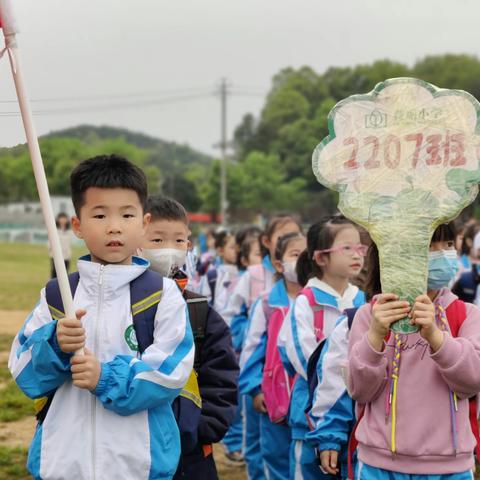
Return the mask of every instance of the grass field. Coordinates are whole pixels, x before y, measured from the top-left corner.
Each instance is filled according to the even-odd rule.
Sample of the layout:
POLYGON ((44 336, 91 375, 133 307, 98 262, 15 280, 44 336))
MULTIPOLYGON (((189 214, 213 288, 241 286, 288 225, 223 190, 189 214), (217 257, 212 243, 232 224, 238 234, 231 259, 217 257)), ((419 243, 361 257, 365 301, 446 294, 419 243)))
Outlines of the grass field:
MULTIPOLYGON (((7 368, 8 356, 14 335, 20 328, 28 313, 38 301, 40 291, 49 277, 50 263, 46 246, 19 244, 0 244, 0 411, 0 480, 22 480, 30 478, 25 467, 26 463, 27 449, 33 434, 35 426, 33 411, 33 402, 25 397, 16 386, 7 368)), ((242 480, 246 478, 243 468, 231 467, 226 461, 221 448, 218 444, 215 448, 215 456, 221 480, 242 480)), ((85 249, 75 248, 74 253, 73 266, 78 257, 85 253, 85 249)))

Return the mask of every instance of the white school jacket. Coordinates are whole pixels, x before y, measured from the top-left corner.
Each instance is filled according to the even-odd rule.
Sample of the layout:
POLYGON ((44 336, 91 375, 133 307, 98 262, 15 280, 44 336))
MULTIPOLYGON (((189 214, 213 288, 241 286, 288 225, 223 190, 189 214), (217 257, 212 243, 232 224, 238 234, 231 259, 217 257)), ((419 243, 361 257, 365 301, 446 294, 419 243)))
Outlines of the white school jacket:
POLYGON ((193 337, 187 317, 186 305, 176 283, 164 278, 163 294, 156 313, 154 329, 154 342, 139 359, 135 350, 130 299, 130 282, 148 268, 149 262, 135 257, 132 265, 99 265, 85 257, 78 262, 80 280, 74 299, 75 309, 84 308, 87 312, 82 320, 86 333, 86 347, 92 351, 102 364, 102 373, 96 390, 92 392, 72 386, 69 356, 60 351, 56 338, 56 322, 52 320, 43 291, 39 302, 14 340, 9 361, 9 368, 19 387, 31 398, 38 398, 57 390, 43 425, 38 426, 29 451, 28 468, 35 479, 53 480, 57 479, 94 480, 112 479, 119 480, 171 478, 176 470, 180 452, 179 434, 171 405, 190 375, 194 356, 193 337))

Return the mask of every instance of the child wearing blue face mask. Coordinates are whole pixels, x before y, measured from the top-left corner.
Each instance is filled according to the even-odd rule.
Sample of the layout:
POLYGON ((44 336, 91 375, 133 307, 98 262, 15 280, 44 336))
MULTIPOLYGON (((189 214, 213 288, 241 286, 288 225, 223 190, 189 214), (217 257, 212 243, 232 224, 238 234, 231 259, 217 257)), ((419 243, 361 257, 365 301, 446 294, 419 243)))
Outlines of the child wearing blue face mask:
POLYGON ((390 293, 381 294, 377 252, 373 245, 369 266, 370 275, 368 293, 375 296, 371 303, 360 308, 356 314, 349 334, 348 357, 348 391, 357 403, 357 426, 354 436, 358 442, 358 465, 355 480, 403 480, 409 478, 420 480, 465 480, 473 478, 474 453, 478 440, 476 397, 480 388, 480 312, 477 307, 460 300, 446 287, 456 274, 457 264, 454 258, 454 227, 451 223, 437 227, 430 244, 428 286, 426 294, 419 296, 412 306, 390 293), (391 324, 407 315, 418 328, 418 333, 404 335, 390 332, 391 324))

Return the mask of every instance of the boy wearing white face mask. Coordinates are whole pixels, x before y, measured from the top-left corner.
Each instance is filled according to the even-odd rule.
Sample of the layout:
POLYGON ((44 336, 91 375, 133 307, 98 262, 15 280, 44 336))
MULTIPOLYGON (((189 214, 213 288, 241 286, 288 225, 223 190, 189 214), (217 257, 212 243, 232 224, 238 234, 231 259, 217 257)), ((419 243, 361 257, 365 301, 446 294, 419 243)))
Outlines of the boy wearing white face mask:
POLYGON ((229 328, 217 312, 209 307, 205 298, 186 290, 188 278, 183 269, 190 244, 189 237, 190 233, 187 214, 183 206, 174 200, 161 197, 149 197, 147 211, 151 216, 151 221, 146 234, 141 253, 150 263, 150 268, 176 281, 183 294, 189 308, 189 315, 195 342, 195 371, 187 384, 189 388, 183 391, 173 405, 182 438, 182 453, 175 479, 193 479, 200 478, 208 480, 218 478, 212 452, 212 444, 221 441, 234 418, 237 404, 237 388, 238 366, 235 354, 232 347, 229 328))
POLYGON ((239 379, 239 386, 241 394, 252 396, 254 409, 260 413, 260 445, 263 462, 269 479, 286 480, 290 477, 289 452, 291 440, 291 431, 285 420, 289 405, 289 395, 293 380, 293 375, 289 375, 284 369, 277 345, 278 334, 291 303, 301 288, 295 270, 298 257, 306 247, 306 240, 302 233, 296 232, 279 237, 273 262, 277 280, 272 289, 261 296, 253 305, 246 334, 245 344, 240 357, 241 373, 239 379))

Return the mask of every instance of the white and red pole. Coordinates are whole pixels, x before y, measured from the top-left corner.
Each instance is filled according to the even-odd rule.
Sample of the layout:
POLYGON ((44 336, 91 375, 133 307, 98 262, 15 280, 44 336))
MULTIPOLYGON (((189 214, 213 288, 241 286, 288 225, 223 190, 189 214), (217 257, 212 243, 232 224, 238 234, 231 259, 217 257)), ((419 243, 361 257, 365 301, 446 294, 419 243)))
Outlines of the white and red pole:
POLYGON ((5 51, 8 55, 20 109, 38 192, 52 253, 66 316, 70 318, 75 318, 73 301, 57 229, 49 192, 48 185, 32 114, 25 86, 20 63, 16 36, 18 29, 13 13, 11 0, 0 0, 0 20, 5 40, 5 51))

